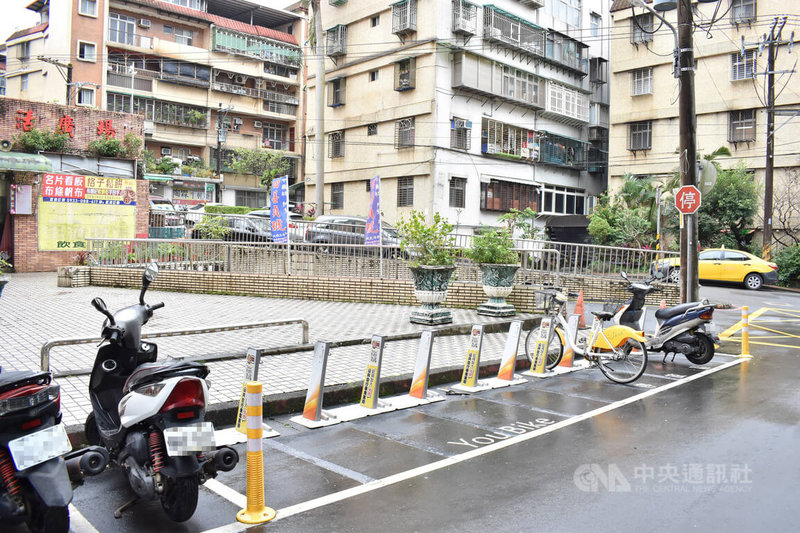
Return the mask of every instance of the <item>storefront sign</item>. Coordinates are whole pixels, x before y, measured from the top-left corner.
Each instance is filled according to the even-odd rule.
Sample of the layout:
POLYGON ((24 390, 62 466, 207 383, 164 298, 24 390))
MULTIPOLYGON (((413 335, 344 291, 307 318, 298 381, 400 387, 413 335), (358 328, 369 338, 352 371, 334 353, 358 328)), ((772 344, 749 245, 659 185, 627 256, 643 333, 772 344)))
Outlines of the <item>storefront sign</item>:
POLYGON ((28 215, 32 214, 32 204, 31 200, 32 196, 32 187, 29 185, 20 185, 12 184, 10 187, 10 213, 14 215, 28 215))

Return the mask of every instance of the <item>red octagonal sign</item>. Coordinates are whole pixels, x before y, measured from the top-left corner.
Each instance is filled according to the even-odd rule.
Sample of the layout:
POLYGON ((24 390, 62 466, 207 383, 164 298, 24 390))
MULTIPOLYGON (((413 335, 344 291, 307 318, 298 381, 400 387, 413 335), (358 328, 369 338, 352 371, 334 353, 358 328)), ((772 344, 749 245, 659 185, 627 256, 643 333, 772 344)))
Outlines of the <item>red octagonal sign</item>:
POLYGON ((701 204, 701 193, 699 189, 692 185, 686 185, 681 187, 675 196, 675 203, 678 210, 684 214, 692 214, 697 211, 701 204))

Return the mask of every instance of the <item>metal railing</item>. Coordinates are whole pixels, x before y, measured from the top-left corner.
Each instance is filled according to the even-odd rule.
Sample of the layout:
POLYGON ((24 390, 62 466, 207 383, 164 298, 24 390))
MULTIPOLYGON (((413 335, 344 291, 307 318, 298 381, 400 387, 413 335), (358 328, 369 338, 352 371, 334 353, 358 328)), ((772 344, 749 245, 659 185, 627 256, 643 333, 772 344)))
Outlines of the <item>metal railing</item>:
MULTIPOLYGON (((142 334, 141 339, 147 339, 160 338, 235 331, 282 326, 296 324, 300 324, 302 328, 300 345, 309 344, 309 323, 303 319, 286 319, 284 320, 206 328, 199 328, 183 330, 155 332, 142 334)), ((40 366, 43 371, 50 371, 50 353, 53 348, 60 346, 70 346, 82 344, 99 343, 103 340, 94 336, 90 338, 77 338, 57 339, 46 342, 40 350, 40 366)), ((77 375, 89 373, 85 371, 73 371, 68 375, 77 375)), ((217 356, 216 360, 221 360, 217 356)))

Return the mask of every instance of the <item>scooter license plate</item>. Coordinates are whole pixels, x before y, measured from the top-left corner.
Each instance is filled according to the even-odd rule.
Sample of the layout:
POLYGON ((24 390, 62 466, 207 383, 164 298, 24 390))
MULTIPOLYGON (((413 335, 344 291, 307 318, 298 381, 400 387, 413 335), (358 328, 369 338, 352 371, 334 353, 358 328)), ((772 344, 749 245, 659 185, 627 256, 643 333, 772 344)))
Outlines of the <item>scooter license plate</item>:
POLYGON ((166 428, 163 432, 167 451, 170 456, 190 455, 197 452, 216 450, 216 444, 215 433, 213 423, 209 422, 204 422, 199 424, 166 428))
POLYGON ((19 472, 72 451, 72 446, 70 442, 64 424, 59 424, 9 441, 8 447, 16 468, 19 472))

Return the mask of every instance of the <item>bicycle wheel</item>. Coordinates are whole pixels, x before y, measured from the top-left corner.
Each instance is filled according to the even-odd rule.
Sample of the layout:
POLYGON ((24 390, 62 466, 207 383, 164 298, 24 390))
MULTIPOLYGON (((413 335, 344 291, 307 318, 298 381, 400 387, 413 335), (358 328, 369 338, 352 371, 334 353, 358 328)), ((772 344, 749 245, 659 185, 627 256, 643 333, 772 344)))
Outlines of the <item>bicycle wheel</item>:
POLYGON ((613 352, 597 353, 597 359, 600 369, 606 377, 615 382, 620 383, 629 383, 636 380, 643 374, 647 364, 647 352, 643 343, 635 339, 631 338, 622 346, 614 349, 613 352))
MULTIPOLYGON (((550 370, 556 367, 560 362, 563 355, 564 347, 561 339, 563 334, 558 326, 552 330, 552 337, 549 342, 546 363, 546 369, 550 370), (556 332, 557 328, 560 331, 556 332)), ((533 364, 533 358, 536 342, 540 334, 540 326, 530 330, 526 338, 525 345, 525 353, 529 363, 533 364)))

